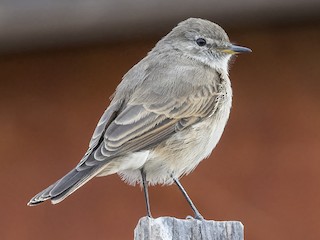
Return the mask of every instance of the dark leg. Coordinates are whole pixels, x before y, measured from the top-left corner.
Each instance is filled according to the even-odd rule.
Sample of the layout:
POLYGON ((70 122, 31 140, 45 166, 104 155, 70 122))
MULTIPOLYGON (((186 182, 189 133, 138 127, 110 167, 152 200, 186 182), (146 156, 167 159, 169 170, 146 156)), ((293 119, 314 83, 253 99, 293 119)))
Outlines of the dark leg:
POLYGON ((146 181, 146 174, 142 168, 141 170, 140 169, 141 173, 141 174, 143 186, 144 193, 146 206, 147 212, 147 216, 151 218, 152 218, 150 208, 149 198, 148 189, 148 185, 146 181))
POLYGON ((203 220, 204 219, 202 215, 199 212, 195 206, 185 190, 177 178, 173 177, 172 177, 174 181, 181 191, 187 201, 192 209, 195 215, 195 218, 201 220, 203 220))

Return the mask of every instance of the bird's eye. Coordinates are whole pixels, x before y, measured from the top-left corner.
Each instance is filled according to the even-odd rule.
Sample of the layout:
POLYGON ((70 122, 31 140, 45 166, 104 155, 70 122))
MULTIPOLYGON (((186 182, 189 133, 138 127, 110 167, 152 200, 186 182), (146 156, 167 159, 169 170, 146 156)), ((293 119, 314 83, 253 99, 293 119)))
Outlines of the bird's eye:
POLYGON ((206 44, 206 40, 203 38, 198 38, 197 40, 196 38, 196 43, 200 46, 205 46, 206 44))

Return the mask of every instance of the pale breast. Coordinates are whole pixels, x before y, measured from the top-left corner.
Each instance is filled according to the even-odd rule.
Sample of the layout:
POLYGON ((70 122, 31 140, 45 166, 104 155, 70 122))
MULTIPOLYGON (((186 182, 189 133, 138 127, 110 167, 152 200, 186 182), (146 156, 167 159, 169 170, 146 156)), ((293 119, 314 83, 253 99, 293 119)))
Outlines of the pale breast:
POLYGON ((150 152, 148 159, 143 167, 147 173, 147 180, 152 184, 172 184, 171 174, 177 177, 190 173, 200 162, 202 160, 210 155, 220 139, 229 116, 231 106, 232 96, 230 81, 225 81, 221 87, 220 92, 221 93, 218 105, 212 115, 198 123, 183 131, 175 133, 172 137, 167 140, 150 152))
MULTIPOLYGON (((217 102, 217 106, 214 110, 211 115, 190 127, 179 132, 174 133, 170 138, 163 142, 153 149, 148 152, 148 156, 143 166, 149 184, 169 184, 173 183, 171 175, 177 177, 190 173, 202 160, 210 155, 220 139, 229 116, 232 99, 232 92, 230 82, 227 76, 223 76, 223 80, 219 85, 217 102)), ((118 172, 122 179, 130 184, 141 183, 140 170, 131 168, 118 172)))

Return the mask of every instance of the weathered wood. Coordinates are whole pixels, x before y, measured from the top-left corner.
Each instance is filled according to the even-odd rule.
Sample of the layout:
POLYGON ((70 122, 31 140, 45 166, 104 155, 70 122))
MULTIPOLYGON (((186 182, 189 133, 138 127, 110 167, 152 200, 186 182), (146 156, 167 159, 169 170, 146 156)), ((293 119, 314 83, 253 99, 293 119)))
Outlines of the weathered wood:
POLYGON ((154 219, 147 217, 142 217, 139 221, 134 231, 134 240, 195 240, 244 240, 244 228, 241 222, 237 221, 219 221, 207 220, 185 219, 178 219, 171 217, 162 217, 154 219))

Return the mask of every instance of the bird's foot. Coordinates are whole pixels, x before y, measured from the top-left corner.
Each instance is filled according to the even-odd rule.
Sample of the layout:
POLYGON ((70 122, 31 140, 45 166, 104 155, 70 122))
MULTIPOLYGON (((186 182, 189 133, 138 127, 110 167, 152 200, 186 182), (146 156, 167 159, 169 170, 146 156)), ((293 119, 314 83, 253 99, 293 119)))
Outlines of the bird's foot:
POLYGON ((146 216, 146 217, 154 219, 153 218, 153 217, 149 212, 146 216))
POLYGON ((194 216, 196 217, 193 217, 189 215, 185 218, 188 220, 194 220, 192 219, 201 220, 199 221, 205 220, 203 216, 201 214, 197 214, 197 215, 194 216))

